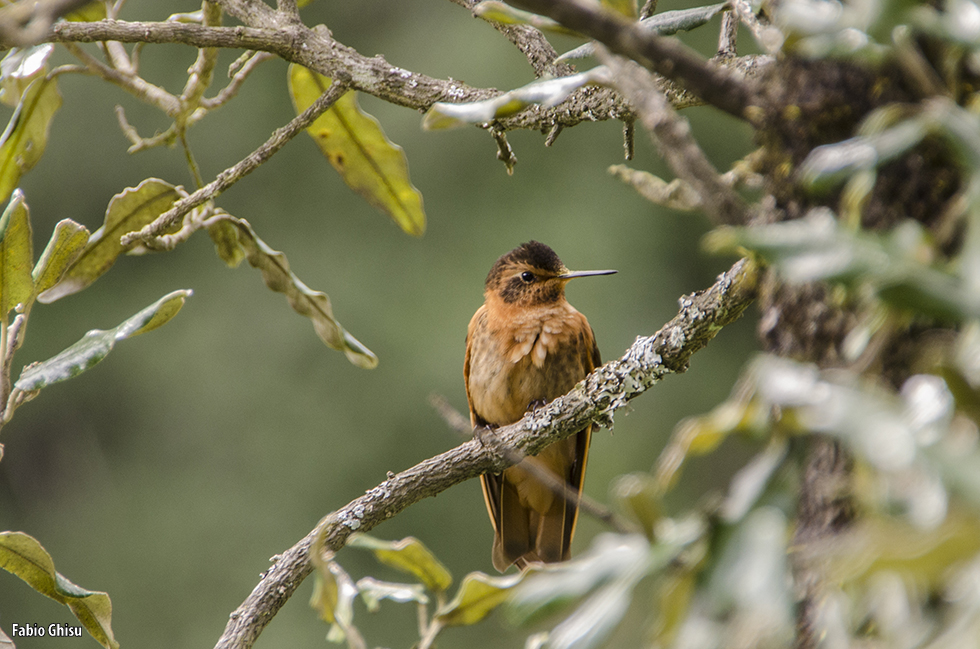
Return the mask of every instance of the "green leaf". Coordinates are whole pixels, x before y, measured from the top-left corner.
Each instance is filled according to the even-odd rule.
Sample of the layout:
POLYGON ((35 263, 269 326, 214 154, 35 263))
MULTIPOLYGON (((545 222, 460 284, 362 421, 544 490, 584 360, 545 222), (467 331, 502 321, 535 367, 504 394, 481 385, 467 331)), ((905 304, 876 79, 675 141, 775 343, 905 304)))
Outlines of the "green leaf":
POLYGON ((0 220, 0 318, 5 319, 10 310, 21 304, 28 308, 33 292, 33 285, 30 269, 33 264, 32 235, 29 214, 23 195, 19 190, 15 190, 11 199, 0 220))
MULTIPOLYGON (((330 162, 349 186, 363 196, 370 204, 386 213, 406 232, 419 237, 425 230, 425 215, 422 204, 422 196, 410 181, 407 161, 402 148, 389 141, 377 120, 359 109, 355 92, 346 92, 335 104, 308 127, 307 131, 330 162)), ((313 104, 331 84, 331 80, 296 64, 289 66, 289 89, 296 111, 300 113, 313 104)))
POLYGON ((121 244, 120 239, 123 234, 140 229, 167 211, 180 196, 178 189, 167 182, 154 178, 148 178, 134 188, 127 188, 110 200, 103 225, 91 235, 84 250, 64 275, 61 281, 41 294, 38 299, 43 303, 51 303, 61 298, 78 292, 89 286, 112 267, 119 255, 129 249, 121 244))
POLYGON ((431 552, 424 544, 414 537, 407 537, 399 541, 385 541, 362 534, 355 534, 346 542, 349 547, 371 550, 379 561, 403 572, 417 576, 431 591, 438 592, 446 590, 452 583, 452 576, 448 570, 431 552))
POLYGON ((284 293, 291 307, 299 314, 310 318, 317 334, 329 347, 344 352, 350 362, 361 368, 371 369, 377 366, 378 357, 344 329, 334 317, 330 300, 325 293, 310 289, 291 271, 286 256, 281 252, 274 250, 258 237, 247 221, 223 213, 212 220, 226 222, 236 227, 238 240, 250 265, 260 270, 267 287, 276 292, 284 293))
POLYGON ((318 614, 322 620, 333 625, 327 639, 336 642, 342 642, 350 632, 356 632, 353 628, 353 602, 358 592, 357 587, 343 568, 334 561, 329 560, 319 564, 315 573, 316 579, 310 605, 318 614))
POLYGON ((24 92, 4 132, 0 138, 0 201, 6 201, 15 187, 19 184, 21 176, 33 167, 42 155, 46 145, 50 123, 55 113, 62 103, 55 78, 42 77, 33 81, 24 92))
MULTIPOLYGON (((656 14, 640 21, 641 26, 658 35, 667 36, 683 31, 690 31, 705 24, 727 7, 727 3, 720 3, 711 5, 681 10, 668 11, 656 14)), ((590 42, 571 50, 557 57, 556 62, 585 58, 594 55, 595 47, 594 42, 590 42)))
POLYGON ((218 219, 212 224, 208 225, 208 232, 214 244, 216 253, 230 268, 236 268, 246 257, 244 250, 238 241, 238 230, 232 223, 224 219, 218 219))
POLYGON ((930 244, 921 226, 913 221, 905 221, 888 233, 854 232, 842 226, 828 209, 816 208, 804 218, 777 224, 741 228, 721 227, 710 233, 705 240, 706 247, 714 251, 734 251, 740 248, 753 250, 775 266, 783 278, 794 283, 827 280, 850 286, 861 286, 873 289, 881 300, 900 309, 914 311, 948 321, 960 321, 980 317, 980 296, 962 279, 921 262, 922 256, 929 257, 930 244))
POLYGON ((455 597, 435 613, 435 621, 444 626, 456 626, 476 624, 484 618, 507 599, 512 588, 522 581, 528 572, 497 577, 491 577, 481 572, 472 572, 464 578, 455 597))
POLYGON ((474 6, 472 10, 474 15, 489 21, 507 25, 529 25, 541 31, 569 35, 579 35, 574 31, 569 29, 549 18, 518 9, 497 0, 486 0, 474 6))
POLYGON ((12 48, 6 56, 0 62, 0 102, 16 108, 28 86, 38 78, 46 74, 48 70, 47 62, 54 49, 54 44, 43 44, 25 48, 12 48))
POLYGON ((92 330, 76 343, 48 360, 26 366, 15 384, 16 389, 26 392, 38 390, 51 384, 72 378, 96 365, 111 351, 117 342, 155 329, 166 323, 180 310, 186 298, 193 293, 189 290, 177 290, 163 297, 111 330, 92 330))
POLYGON ((89 239, 90 233, 85 227, 69 219, 64 219, 57 224, 54 232, 33 270, 34 294, 37 295, 49 289, 59 282, 66 271, 82 253, 89 239))
POLYGON ((95 640, 108 649, 117 649, 119 645, 114 638, 111 626, 111 601, 106 593, 89 591, 77 586, 55 571, 54 562, 45 549, 32 537, 21 532, 1 532, 0 537, 0 567, 17 576, 38 592, 68 607, 95 640))
POLYGON ((403 603, 413 601, 423 604, 427 604, 429 599, 424 592, 423 586, 419 584, 408 584, 380 581, 370 577, 361 578, 356 584, 357 589, 369 611, 376 612, 380 606, 380 600, 385 599, 403 603))
POLYGON ((482 124, 515 114, 532 104, 538 104, 548 108, 553 107, 564 101, 571 93, 585 85, 609 83, 608 69, 603 65, 585 72, 570 76, 538 81, 500 95, 491 99, 475 102, 454 104, 439 102, 432 105, 423 118, 423 129, 434 130, 453 128, 469 124, 482 124))

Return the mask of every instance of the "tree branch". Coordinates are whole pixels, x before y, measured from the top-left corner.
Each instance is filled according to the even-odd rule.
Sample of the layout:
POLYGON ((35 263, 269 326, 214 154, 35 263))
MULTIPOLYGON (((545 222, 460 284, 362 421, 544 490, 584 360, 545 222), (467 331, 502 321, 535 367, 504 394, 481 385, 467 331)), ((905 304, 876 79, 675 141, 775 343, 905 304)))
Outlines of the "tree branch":
POLYGON ((650 133, 662 155, 677 176, 688 183, 701 198, 701 207, 717 224, 744 225, 750 223, 749 210, 737 193, 723 181, 692 135, 689 123, 677 114, 665 97, 657 88, 651 74, 634 63, 611 55, 601 46, 597 52, 599 57, 612 71, 616 87, 634 107, 642 124, 650 133))
POLYGON ((284 126, 276 130, 266 142, 238 163, 218 174, 215 180, 186 197, 177 201, 172 208, 138 231, 125 234, 121 238, 122 245, 127 246, 141 239, 148 247, 155 249, 170 249, 180 241, 181 237, 159 236, 166 230, 177 223, 185 215, 193 209, 218 195, 269 159, 289 141, 307 127, 334 104, 334 102, 348 89, 335 81, 315 102, 302 113, 284 126))
POLYGON ((758 269, 745 258, 721 275, 710 289, 679 299, 680 313, 651 337, 639 337, 623 356, 600 367, 567 394, 526 415, 521 421, 494 431, 498 445, 514 455, 507 457, 473 439, 389 478, 322 520, 314 530, 283 554, 274 558, 274 562, 247 599, 233 613, 215 649, 249 649, 267 624, 312 570, 309 554, 315 539, 323 539, 325 549, 339 551, 354 531, 365 532, 422 499, 433 496, 461 482, 489 472, 500 472, 522 456, 536 454, 548 445, 573 434, 592 423, 611 423, 613 413, 669 374, 685 372, 692 355, 706 345, 721 328, 737 320, 755 297, 758 269))
MULTIPOLYGON (((334 40, 323 30, 314 30, 300 24, 291 24, 278 28, 262 22, 267 13, 259 8, 251 13, 243 11, 235 16, 242 20, 250 16, 263 27, 207 27, 197 24, 170 22, 127 22, 108 20, 85 23, 57 23, 48 40, 61 43, 114 41, 132 43, 179 43, 201 48, 215 47, 248 49, 272 53, 288 61, 296 63, 343 82, 351 88, 374 96, 393 104, 421 111, 440 101, 454 103, 486 100, 501 94, 499 90, 472 87, 456 80, 442 80, 393 66, 380 56, 368 58, 334 40)), ((573 93, 570 98, 558 106, 546 109, 536 105, 496 123, 504 130, 528 129, 549 132, 555 125, 574 126, 584 121, 600 121, 628 116, 631 110, 611 89, 587 87, 573 93)), ((726 69, 733 79, 753 79, 771 62, 771 57, 749 55, 724 62, 717 67, 726 69)), ((701 99, 666 79, 658 79, 657 84, 677 109, 703 104, 701 99)), ((271 8, 265 7, 269 15, 278 15, 271 8)))
POLYGON ((518 0, 514 3, 535 13, 547 16, 567 27, 599 41, 613 52, 634 60, 650 70, 676 82, 716 107, 742 119, 749 119, 746 109, 758 102, 754 85, 731 74, 728 70, 704 59, 676 40, 659 36, 611 11, 606 10, 596 3, 588 3, 583 0, 518 0))

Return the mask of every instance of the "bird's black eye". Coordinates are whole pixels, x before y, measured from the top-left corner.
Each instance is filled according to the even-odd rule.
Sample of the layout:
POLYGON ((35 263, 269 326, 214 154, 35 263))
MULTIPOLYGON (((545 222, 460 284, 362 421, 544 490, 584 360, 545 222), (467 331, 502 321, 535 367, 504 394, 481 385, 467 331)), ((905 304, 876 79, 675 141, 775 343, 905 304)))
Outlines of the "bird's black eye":
POLYGON ((524 271, 521 275, 521 279, 526 283, 531 283, 535 281, 535 276, 533 272, 529 271, 524 271))

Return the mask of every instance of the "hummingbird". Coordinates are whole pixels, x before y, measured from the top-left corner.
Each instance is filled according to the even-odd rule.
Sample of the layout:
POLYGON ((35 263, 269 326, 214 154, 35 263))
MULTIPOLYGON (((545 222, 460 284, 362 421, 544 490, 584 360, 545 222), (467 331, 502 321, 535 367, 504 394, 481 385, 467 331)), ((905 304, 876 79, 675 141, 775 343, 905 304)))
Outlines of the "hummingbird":
MULTIPOLYGON (((569 271, 549 246, 532 240, 501 256, 493 265, 485 281, 484 302, 471 319, 467 331, 464 376, 471 421, 475 431, 491 429, 519 421, 526 413, 564 394, 602 363, 594 334, 585 316, 572 307, 565 298, 565 285, 573 278, 612 274, 615 270, 569 271)), ((528 457, 499 474, 481 475, 483 495, 494 530, 492 557, 494 567, 502 573, 514 563, 522 570, 532 563, 550 563, 568 560, 578 515, 578 504, 555 492, 526 467, 530 462, 562 479, 574 493, 581 494, 592 432, 590 425, 574 435, 548 446, 535 457, 528 457)))

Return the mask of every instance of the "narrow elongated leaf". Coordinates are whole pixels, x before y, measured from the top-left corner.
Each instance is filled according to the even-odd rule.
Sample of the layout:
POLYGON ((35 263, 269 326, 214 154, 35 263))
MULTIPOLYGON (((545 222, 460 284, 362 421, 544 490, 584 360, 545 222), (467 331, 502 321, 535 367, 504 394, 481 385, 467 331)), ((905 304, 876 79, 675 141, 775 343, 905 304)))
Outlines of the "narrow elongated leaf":
POLYGON ((223 215, 214 221, 231 223, 236 229, 238 240, 250 265, 260 270, 266 284, 271 290, 285 294, 290 305, 296 312, 311 319, 316 333, 330 347, 344 352, 350 362, 360 367, 368 369, 375 368, 378 362, 377 356, 344 329, 334 317, 329 297, 325 293, 310 289, 291 271, 286 256, 281 252, 274 250, 258 237, 247 221, 228 215, 223 215))
POLYGON ((51 384, 72 378, 96 365, 111 351, 117 342, 152 330, 166 323, 180 310, 186 298, 193 293, 189 290, 177 290, 163 297, 111 330, 92 330, 76 343, 50 359, 26 366, 15 384, 16 389, 26 392, 38 390, 51 384))
POLYGON ((42 293, 58 283, 71 264, 81 255, 89 239, 89 231, 83 226, 69 219, 64 219, 57 224, 54 232, 32 272, 35 296, 42 293))
POLYGON ((455 597, 436 612, 435 620, 444 626, 456 626, 476 624, 484 618, 507 599, 513 587, 522 581, 527 572, 497 577, 491 577, 481 572, 472 572, 464 578, 455 597))
MULTIPOLYGON (((346 93, 325 113, 318 118, 307 130, 323 153, 348 185, 363 196, 369 203, 387 214, 407 233, 420 237, 425 228, 425 216, 422 204, 422 196, 410 181, 407 161, 402 148, 389 141, 377 120, 361 110, 357 104, 356 95, 353 91, 346 93)), ((313 104, 331 84, 331 80, 293 63, 289 69, 289 89, 296 111, 300 113, 313 104)))
POLYGON ((577 35, 577 33, 563 26, 552 19, 512 7, 506 3, 495 0, 486 0, 473 7, 473 14, 486 20, 502 24, 517 25, 529 25, 545 32, 556 33, 568 35, 577 35))
POLYGON ((61 105, 61 98, 55 78, 42 77, 33 81, 24 92, 4 132, 0 138, 0 201, 6 201, 19 183, 21 176, 33 167, 42 155, 46 145, 50 123, 56 111, 61 105))
POLYGON ((167 182, 154 178, 148 178, 134 188, 127 188, 110 200, 103 225, 91 235, 84 249, 58 283, 41 294, 38 299, 43 303, 50 303, 61 298, 78 292, 89 286, 113 265, 118 257, 128 249, 121 244, 120 238, 123 234, 140 229, 169 209, 180 196, 178 189, 167 182))
POLYGON ((28 209, 22 193, 17 189, 0 219, 0 316, 4 316, 19 303, 26 306, 32 295, 33 287, 30 270, 33 263, 32 236, 28 209))
POLYGON ((106 593, 90 591, 79 587, 56 572, 52 558, 36 539, 21 532, 1 532, 0 537, 0 567, 19 577, 38 592, 68 607, 97 642, 109 649, 117 649, 119 645, 114 638, 111 626, 111 601, 106 593))
POLYGON ((609 70, 604 66, 600 66, 583 73, 535 82, 485 101, 454 104, 439 102, 432 105, 423 119, 423 128, 427 130, 449 129, 469 124, 481 124, 512 115, 519 112, 532 104, 539 104, 547 108, 560 104, 574 91, 588 84, 609 84, 609 70))
MULTIPOLYGON (((671 35, 683 31, 689 31, 707 23, 716 15, 725 9, 727 3, 720 3, 711 5, 680 10, 661 12, 640 21, 640 25, 658 35, 671 35)), ((595 42, 590 42, 571 50, 557 57, 556 62, 585 58, 594 55, 595 49, 595 42)))
POLYGON ((424 544, 414 537, 407 537, 399 541, 385 541, 361 534, 354 534, 348 541, 347 546, 371 550, 380 562, 417 577, 432 591, 440 592, 448 588, 452 582, 452 576, 448 570, 431 552, 424 544))
POLYGON ((12 48, 0 63, 0 102, 16 108, 24 92, 31 82, 47 73, 48 68, 47 62, 54 49, 54 44, 43 44, 25 48, 12 48))

